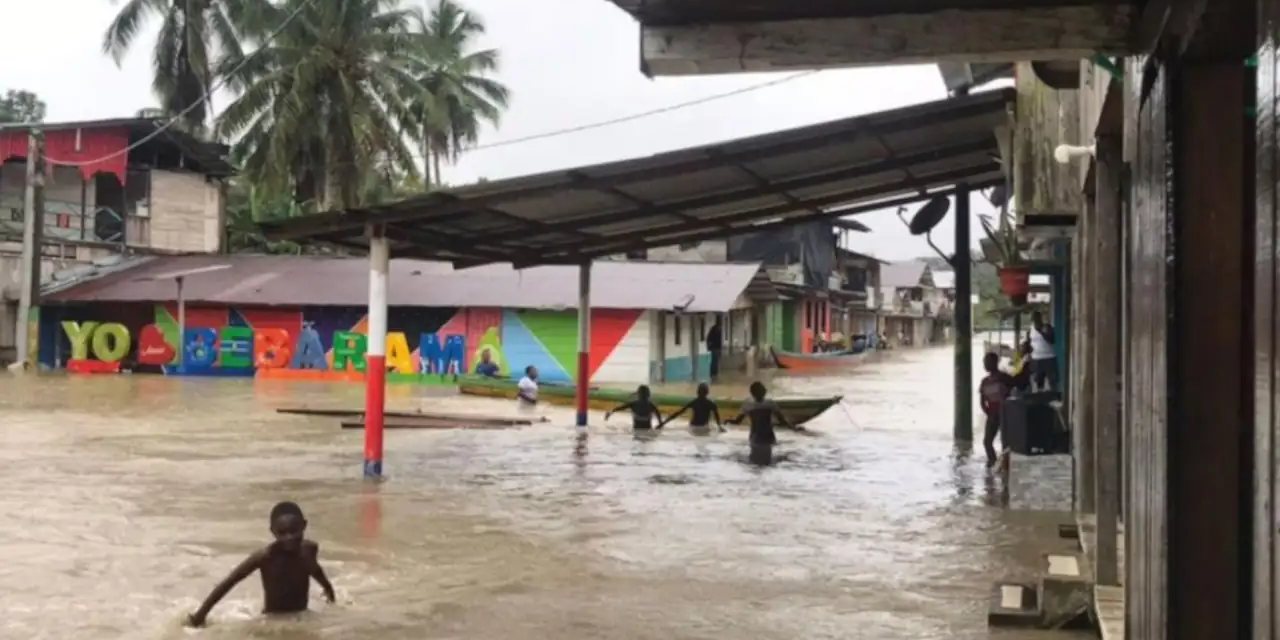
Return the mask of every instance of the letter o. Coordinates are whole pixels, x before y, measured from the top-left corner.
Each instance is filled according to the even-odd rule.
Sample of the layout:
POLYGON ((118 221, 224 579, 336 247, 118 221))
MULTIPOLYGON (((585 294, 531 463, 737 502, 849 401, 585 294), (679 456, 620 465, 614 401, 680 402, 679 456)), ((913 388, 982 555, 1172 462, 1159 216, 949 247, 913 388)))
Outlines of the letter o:
POLYGON ((91 340, 94 357, 100 361, 105 362, 119 362, 129 353, 131 346, 131 339, 128 329, 120 323, 110 323, 100 326, 94 333, 91 340))

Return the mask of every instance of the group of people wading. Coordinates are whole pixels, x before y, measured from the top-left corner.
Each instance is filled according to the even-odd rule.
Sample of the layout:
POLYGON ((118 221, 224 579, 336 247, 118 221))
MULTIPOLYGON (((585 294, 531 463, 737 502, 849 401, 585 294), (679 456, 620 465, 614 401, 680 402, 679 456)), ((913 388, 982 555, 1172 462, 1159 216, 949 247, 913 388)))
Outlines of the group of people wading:
POLYGON ((1025 340, 1020 343, 1015 353, 1012 373, 1000 370, 1000 358, 997 353, 989 352, 984 355, 983 365, 986 375, 980 383, 978 392, 981 407, 986 417, 983 442, 988 461, 988 467, 994 467, 999 458, 993 444, 1001 428, 1001 409, 1003 402, 1011 396, 1037 391, 1052 391, 1058 389, 1058 364, 1056 352, 1056 334, 1052 325, 1044 321, 1042 314, 1038 311, 1032 313, 1032 327, 1025 340))

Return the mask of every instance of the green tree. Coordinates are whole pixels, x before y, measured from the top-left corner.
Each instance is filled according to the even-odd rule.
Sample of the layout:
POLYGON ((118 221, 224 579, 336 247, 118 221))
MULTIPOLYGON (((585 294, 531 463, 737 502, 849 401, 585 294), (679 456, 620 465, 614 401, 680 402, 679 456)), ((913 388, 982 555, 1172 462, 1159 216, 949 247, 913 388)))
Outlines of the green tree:
POLYGON ((417 138, 425 163, 425 185, 429 188, 442 182, 441 161, 454 163, 465 149, 477 142, 481 126, 486 123, 496 126, 509 101, 509 89, 489 76, 498 70, 500 54, 495 48, 471 51, 474 40, 486 33, 483 21, 452 0, 440 0, 428 13, 417 13, 415 33, 419 55, 425 68, 419 76, 419 87, 409 97, 410 108, 417 122, 417 138))
POLYGON ((187 111, 183 118, 190 130, 202 130, 211 111, 207 101, 200 102, 214 84, 214 69, 219 56, 243 56, 242 43, 262 34, 266 12, 271 6, 268 0, 126 0, 104 34, 102 50, 120 64, 146 20, 159 18, 161 25, 152 57, 153 71, 153 89, 160 101, 162 112, 178 114, 187 111))
POLYGON ((23 90, 7 90, 0 99, 0 123, 21 123, 42 122, 46 114, 46 104, 38 98, 36 94, 23 90))
POLYGON ((238 138, 234 152, 246 177, 261 187, 293 192, 295 201, 317 201, 327 208, 349 208, 361 204, 368 171, 382 169, 417 177, 417 167, 402 132, 414 130, 415 120, 402 98, 417 90, 417 74, 423 65, 415 55, 417 43, 408 30, 415 12, 398 8, 396 0, 349 0, 333 1, 285 0, 271 11, 275 25, 301 6, 301 13, 247 59, 242 55, 226 55, 217 69, 239 95, 217 118, 216 130, 221 137, 238 138))

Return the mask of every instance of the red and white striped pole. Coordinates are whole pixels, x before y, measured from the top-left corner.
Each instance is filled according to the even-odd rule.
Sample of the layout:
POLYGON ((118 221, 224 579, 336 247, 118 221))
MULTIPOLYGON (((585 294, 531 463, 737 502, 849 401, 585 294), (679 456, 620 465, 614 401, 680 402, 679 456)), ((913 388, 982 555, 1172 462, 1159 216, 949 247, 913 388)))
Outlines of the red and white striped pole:
POLYGON ((587 433, 588 395, 590 385, 590 366, 589 361, 590 339, 590 280, 591 262, 587 261, 580 266, 579 277, 578 330, 578 360, 575 395, 577 412, 576 419, 576 429, 581 436, 587 433))
POLYGON ((367 338, 366 369, 364 478, 374 480, 382 478, 386 371, 386 349, 388 306, 389 245, 383 231, 371 226, 368 230, 370 249, 369 305, 367 312, 367 338))

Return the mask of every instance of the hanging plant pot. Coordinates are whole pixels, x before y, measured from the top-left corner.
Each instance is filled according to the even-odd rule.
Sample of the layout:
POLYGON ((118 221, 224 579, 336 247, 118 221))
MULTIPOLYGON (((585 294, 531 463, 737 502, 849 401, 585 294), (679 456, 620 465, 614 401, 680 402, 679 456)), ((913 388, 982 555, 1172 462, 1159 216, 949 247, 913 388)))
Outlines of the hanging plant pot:
POLYGON ((998 269, 998 273, 1002 292, 1016 304, 1024 304, 1029 290, 1029 268, 1022 266, 1017 267, 1003 267, 998 269))

